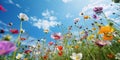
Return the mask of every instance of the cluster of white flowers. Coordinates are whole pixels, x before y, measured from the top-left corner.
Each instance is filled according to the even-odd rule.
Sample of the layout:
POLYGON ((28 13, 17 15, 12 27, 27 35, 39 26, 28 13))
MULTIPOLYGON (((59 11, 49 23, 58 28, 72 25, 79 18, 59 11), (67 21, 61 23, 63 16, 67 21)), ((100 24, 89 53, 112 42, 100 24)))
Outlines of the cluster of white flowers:
POLYGON ((77 53, 79 54, 73 53, 72 52, 72 56, 70 56, 71 59, 76 60, 81 60, 82 58, 82 53, 77 53))

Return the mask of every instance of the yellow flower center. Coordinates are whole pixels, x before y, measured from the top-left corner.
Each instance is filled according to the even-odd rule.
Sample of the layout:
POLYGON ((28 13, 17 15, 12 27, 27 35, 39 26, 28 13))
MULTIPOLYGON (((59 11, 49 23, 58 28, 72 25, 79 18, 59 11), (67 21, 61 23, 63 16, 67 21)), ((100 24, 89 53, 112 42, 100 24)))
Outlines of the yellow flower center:
POLYGON ((80 60, 80 57, 78 56, 77 55, 75 60, 80 60))

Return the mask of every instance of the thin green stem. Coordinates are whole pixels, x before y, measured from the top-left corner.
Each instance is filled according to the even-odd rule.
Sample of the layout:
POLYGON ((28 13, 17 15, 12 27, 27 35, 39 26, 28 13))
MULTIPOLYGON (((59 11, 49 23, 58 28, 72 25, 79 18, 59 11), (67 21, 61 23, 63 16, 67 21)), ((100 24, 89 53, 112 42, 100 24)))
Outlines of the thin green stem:
MULTIPOLYGON (((19 50, 20 43, 20 39, 19 41, 21 34, 22 24, 22 20, 20 23, 20 31, 16 40, 15 39, 16 43, 17 45, 18 43, 18 48, 19 50)), ((13 55, 13 60, 15 60, 15 58, 17 51, 15 51, 13 55)))

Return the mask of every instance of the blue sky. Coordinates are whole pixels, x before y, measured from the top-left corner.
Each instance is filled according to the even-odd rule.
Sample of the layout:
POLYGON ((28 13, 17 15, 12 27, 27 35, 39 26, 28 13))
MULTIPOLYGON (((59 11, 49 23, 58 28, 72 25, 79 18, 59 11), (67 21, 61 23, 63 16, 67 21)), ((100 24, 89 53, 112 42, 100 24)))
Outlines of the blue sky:
MULTIPOLYGON (((103 6, 107 9, 103 10, 108 12, 106 12, 107 16, 111 17, 110 12, 114 7, 110 9, 107 8, 111 7, 109 5, 111 4, 111 0, 103 1, 105 0, 94 1, 96 0, 33 0, 35 1, 31 0, 0 0, 0 4, 8 11, 6 12, 4 12, 0 11, 0 21, 1 21, 6 24, 9 24, 7 23, 11 22, 13 23, 13 27, 11 28, 15 28, 19 29, 19 27, 20 21, 18 17, 17 17, 21 12, 27 14, 29 17, 29 21, 23 23, 23 29, 25 29, 25 30, 31 37, 38 38, 43 38, 45 35, 49 41, 53 39, 50 38, 50 34, 54 32, 61 32, 61 28, 60 30, 57 26, 56 28, 56 24, 62 24, 66 27, 70 25, 73 25, 73 20, 76 18, 80 18, 81 22, 80 23, 81 25, 85 25, 83 23, 83 17, 79 16, 80 12, 85 12, 86 15, 90 15, 94 13, 91 11, 94 6, 103 6), (49 29, 50 31, 46 36, 43 32, 44 29, 49 29), (45 24, 46 23, 48 24, 45 24)), ((86 22, 88 25, 89 27, 90 22, 94 22, 90 20, 86 22)), ((2 28, 6 28, 7 27, 2 25, 4 24, 0 24, 2 28)))

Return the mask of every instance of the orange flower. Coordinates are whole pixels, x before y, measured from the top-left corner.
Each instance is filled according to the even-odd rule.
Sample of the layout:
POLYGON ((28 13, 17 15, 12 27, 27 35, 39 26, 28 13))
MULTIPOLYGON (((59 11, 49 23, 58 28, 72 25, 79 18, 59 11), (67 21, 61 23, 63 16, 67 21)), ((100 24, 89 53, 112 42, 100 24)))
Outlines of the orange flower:
POLYGON ((22 41, 26 40, 26 38, 24 38, 20 37, 21 42, 22 41))
POLYGON ((80 47, 77 45, 73 47, 76 49, 78 49, 80 47))
POLYGON ((84 19, 89 19, 90 18, 87 14, 85 17, 84 15, 84 19))
POLYGON ((113 35, 109 35, 108 37, 108 34, 104 34, 103 39, 104 40, 112 40, 113 39, 113 35))
POLYGON ((120 43, 120 40, 117 41, 120 43))
POLYGON ((107 53, 107 57, 111 59, 115 57, 112 53, 108 54, 107 53))
POLYGON ((102 26, 99 30, 99 34, 108 33, 110 33, 114 31, 114 29, 110 26, 102 26))

